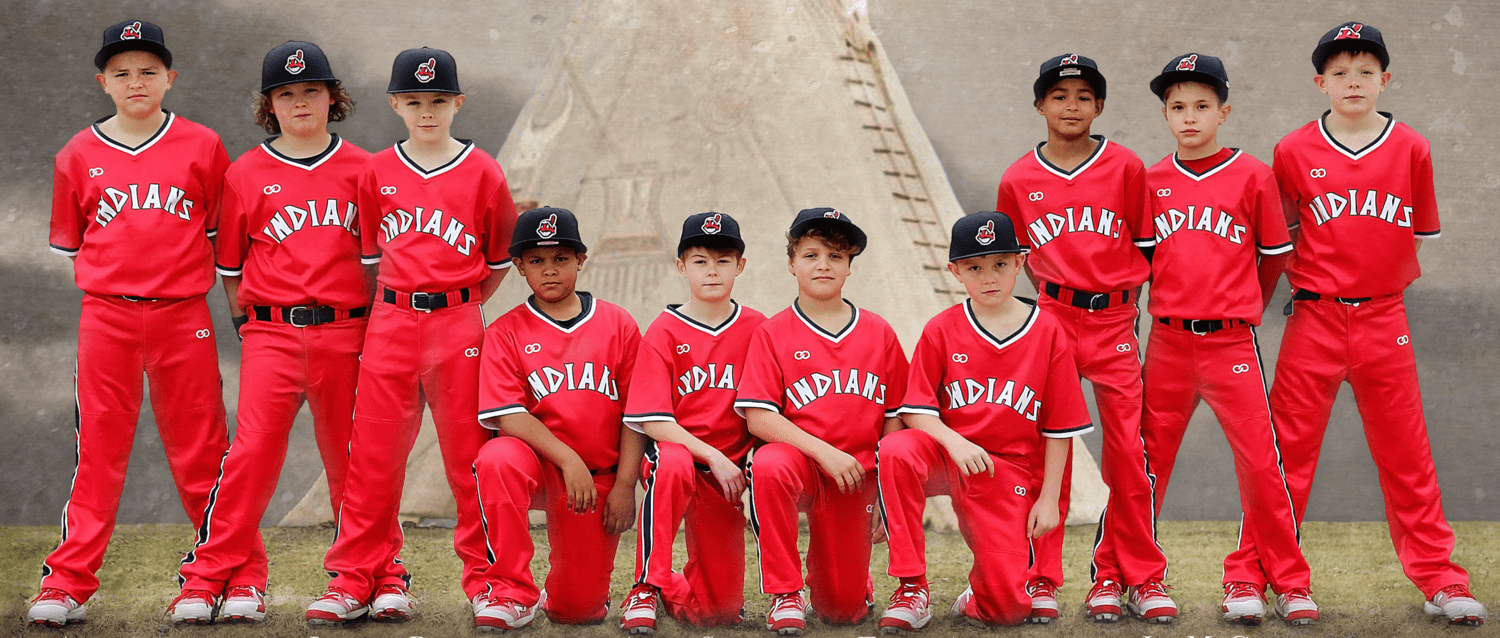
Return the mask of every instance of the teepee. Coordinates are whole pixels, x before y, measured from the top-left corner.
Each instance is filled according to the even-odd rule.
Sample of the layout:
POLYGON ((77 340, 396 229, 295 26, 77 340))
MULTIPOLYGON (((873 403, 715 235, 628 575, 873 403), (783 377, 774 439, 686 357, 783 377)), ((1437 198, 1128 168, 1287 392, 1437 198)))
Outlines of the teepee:
MULTIPOLYGON (((790 304, 796 285, 785 269, 784 232, 794 212, 805 207, 831 206, 847 214, 869 234, 869 247, 855 262, 844 292, 851 301, 887 319, 909 351, 929 317, 963 299, 963 291, 945 271, 948 229, 963 213, 883 49, 869 25, 864 1, 830 0, 678 3, 661 0, 583 0, 498 156, 516 199, 570 209, 578 215, 590 257, 579 287, 625 307, 643 327, 684 292, 671 258, 683 217, 712 209, 738 218, 747 246, 748 269, 736 282, 735 299, 771 315, 790 304)), ((429 427, 411 456, 402 512, 413 517, 451 517, 453 508, 429 427)), ((1075 478, 1069 523, 1096 522, 1107 495, 1096 466, 1083 445, 1075 445, 1075 478)), ((282 524, 327 519, 326 485, 318 483, 282 524)), ((485 308, 489 318, 524 300, 525 286, 508 281, 485 308)), ((933 509, 936 524, 952 524, 951 511, 943 498, 933 509)))

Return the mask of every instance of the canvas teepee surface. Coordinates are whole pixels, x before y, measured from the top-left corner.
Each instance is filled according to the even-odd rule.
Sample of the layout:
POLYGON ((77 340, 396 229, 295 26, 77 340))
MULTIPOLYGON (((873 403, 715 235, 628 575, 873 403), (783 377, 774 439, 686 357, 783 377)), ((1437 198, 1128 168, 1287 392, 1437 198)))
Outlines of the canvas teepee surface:
MULTIPOLYGON (((736 282, 735 299, 770 315, 786 307, 795 295, 795 281, 786 271, 784 231, 798 209, 829 205, 847 214, 869 234, 869 249, 854 262, 845 297, 888 320, 909 352, 927 319, 963 298, 963 291, 945 271, 948 228, 962 213, 943 170, 867 20, 863 2, 835 0, 684 4, 659 0, 583 0, 499 155, 516 200, 568 208, 577 214, 591 255, 579 286, 626 308, 644 328, 669 303, 682 301, 684 289, 671 258, 683 217, 712 209, 738 218, 747 246, 748 269, 736 282)), ((413 517, 451 517, 453 508, 429 427, 411 456, 402 511, 413 517)), ((1082 445, 1075 445, 1075 482, 1069 523, 1096 522, 1106 493, 1095 464, 1082 445)), ((283 524, 323 519, 328 504, 322 481, 288 516, 283 524)), ((509 281, 485 308, 491 319, 525 299, 523 282, 509 281)), ((952 521, 945 502, 936 503, 937 523, 952 521)))

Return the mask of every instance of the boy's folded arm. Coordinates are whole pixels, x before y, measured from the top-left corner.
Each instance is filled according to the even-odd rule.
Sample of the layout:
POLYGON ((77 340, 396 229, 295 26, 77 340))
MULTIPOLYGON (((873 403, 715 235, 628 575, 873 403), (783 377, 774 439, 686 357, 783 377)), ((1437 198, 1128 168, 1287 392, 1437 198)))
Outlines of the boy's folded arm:
POLYGON ((931 414, 903 409, 900 418, 910 427, 932 436, 943 448, 964 476, 969 476, 983 472, 993 476, 994 470, 993 462, 988 452, 950 428, 938 417, 931 414))
POLYGON ((673 419, 665 419, 640 422, 641 430, 646 436, 657 441, 682 444, 692 455, 696 461, 706 464, 711 464, 716 453, 722 454, 717 450, 689 432, 673 419))

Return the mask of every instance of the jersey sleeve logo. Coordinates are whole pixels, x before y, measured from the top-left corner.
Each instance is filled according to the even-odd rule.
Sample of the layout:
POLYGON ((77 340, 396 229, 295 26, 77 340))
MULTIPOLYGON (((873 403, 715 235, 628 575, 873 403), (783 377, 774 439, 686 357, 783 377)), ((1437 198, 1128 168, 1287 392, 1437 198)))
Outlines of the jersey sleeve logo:
POLYGON ((435 58, 430 58, 427 62, 418 65, 418 67, 414 75, 418 81, 425 84, 433 80, 436 74, 435 72, 436 62, 435 58))
POLYGON ((122 31, 120 38, 122 40, 136 40, 141 38, 141 22, 138 21, 126 26, 122 31))
POLYGON ((1314 168, 1309 171, 1310 178, 1319 179, 1326 177, 1327 173, 1326 169, 1320 168, 1314 168))
POLYGON ((680 344, 676 346, 676 353, 680 355, 683 354, 687 354, 690 350, 689 344, 680 344))
POLYGON ((806 360, 810 359, 810 352, 806 350, 798 350, 793 355, 794 360, 806 360))
POLYGON ((1166 188, 1156 190, 1156 195, 1159 197, 1167 197, 1171 195, 1172 189, 1166 188))
POLYGON ((540 343, 532 343, 524 346, 524 352, 527 354, 535 354, 540 352, 541 348, 540 343))
POLYGON ((392 186, 384 186, 380 188, 380 194, 385 195, 393 195, 397 193, 396 187, 392 186))
POLYGON ((1362 24, 1355 23, 1340 28, 1338 35, 1334 38, 1335 40, 1348 39, 1361 39, 1362 24))
POLYGON ((1196 63, 1198 58, 1198 54, 1191 54, 1180 61, 1175 70, 1180 71, 1196 71, 1196 63))
POLYGON ((96 178, 104 174, 104 169, 101 167, 93 167, 89 169, 88 174, 91 179, 96 178))
POLYGON ((976 240, 983 246, 988 246, 996 240, 996 236, 994 228, 994 221, 990 220, 978 229, 976 236, 976 240))
POLYGON ((1029 193, 1028 199, 1033 202, 1041 201, 1044 197, 1043 192, 1039 191, 1029 193))
POLYGON ((1059 64, 1062 65, 1072 65, 1077 64, 1077 60, 1078 56, 1075 54, 1069 54, 1062 59, 1059 64))
POLYGON ((951 357, 953 362, 958 363, 967 363, 969 359, 968 355, 963 353, 953 353, 951 357))
POLYGON ((705 219, 701 227, 702 231, 709 234, 718 234, 722 229, 722 218, 721 214, 715 214, 705 219))
POLYGON ((541 220, 536 230, 538 237, 545 239, 549 239, 555 236, 557 229, 557 215, 554 213, 545 219, 541 220))
POLYGON ((297 49, 294 54, 288 57, 285 66, 286 71, 294 75, 300 74, 306 67, 303 50, 297 49))
POLYGON ((279 184, 272 184, 263 188, 263 193, 266 195, 272 195, 281 192, 282 188, 279 184))

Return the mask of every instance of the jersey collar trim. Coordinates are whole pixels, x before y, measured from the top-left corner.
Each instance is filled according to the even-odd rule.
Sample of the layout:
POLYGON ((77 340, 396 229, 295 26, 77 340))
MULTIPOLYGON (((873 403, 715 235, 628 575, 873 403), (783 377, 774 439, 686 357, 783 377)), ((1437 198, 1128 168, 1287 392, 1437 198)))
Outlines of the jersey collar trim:
POLYGON ((342 148, 343 140, 336 134, 332 134, 332 140, 328 148, 312 158, 291 158, 275 150, 269 139, 262 143, 260 147, 272 158, 285 164, 306 170, 310 172, 320 166, 334 156, 342 148), (307 162, 310 159, 314 161, 307 162))
POLYGON ((837 333, 831 333, 820 326, 804 314, 796 300, 795 299, 792 307, 796 315, 810 330, 834 343, 839 343, 846 337, 853 332, 857 325, 860 315, 860 310, 845 298, 843 302, 851 308, 851 320, 837 333))
POLYGON ((451 170, 462 163, 475 147, 471 140, 458 140, 464 143, 464 148, 450 161, 429 171, 422 168, 405 154, 402 142, 398 142, 394 147, 397 155, 406 166, 423 178, 430 178, 435 177, 451 170))
POLYGON ((542 311, 535 305, 534 296, 529 296, 526 302, 526 307, 538 318, 544 322, 565 333, 572 333, 588 322, 595 314, 596 305, 593 301, 592 296, 587 293, 574 293, 579 295, 584 307, 579 315, 568 322, 559 322, 542 311))
POLYGON ((1328 110, 1318 120, 1318 130, 1326 142, 1332 147, 1352 160, 1358 160, 1377 149, 1387 140, 1393 129, 1395 122, 1394 116, 1387 112, 1377 112, 1387 118, 1385 127, 1379 136, 1369 144, 1359 150, 1352 150, 1336 140, 1326 128, 1326 118, 1332 111, 1328 110))
POLYGON ((167 114, 163 124, 154 134, 140 145, 135 147, 129 147, 109 137, 99 128, 99 123, 106 120, 101 120, 92 125, 91 129, 97 138, 106 145, 133 156, 137 156, 151 147, 165 136, 175 119, 175 115, 169 111, 162 111, 167 114))
POLYGON ((1183 164, 1174 151, 1172 156, 1173 164, 1181 173, 1195 181, 1201 181, 1213 175, 1229 166, 1242 155, 1243 151, 1235 148, 1233 153, 1221 163, 1201 173, 1194 172, 1183 164))
POLYGON ((973 313, 971 300, 964 300, 964 314, 972 328, 983 338, 998 350, 1002 350, 1025 336, 1034 325, 1039 315, 1039 311, 1036 303, 1026 299, 1017 298, 1021 301, 1032 307, 1023 325, 1013 333, 1003 338, 997 338, 984 328, 973 313))
POLYGON ((669 305, 664 312, 672 315, 691 327, 712 336, 717 337, 734 324, 741 315, 741 307, 738 303, 731 300, 733 307, 731 314, 726 320, 717 326, 709 326, 686 315, 679 310, 680 304, 669 305))
POLYGON ((1100 142, 1090 157, 1071 171, 1066 171, 1049 162, 1040 152, 1046 142, 1039 143, 1033 150, 1034 157, 1043 168, 1057 176, 1070 181, 1078 177, 1098 160, 1102 155, 1109 142, 1102 136, 1092 134, 1091 138, 1100 142))

